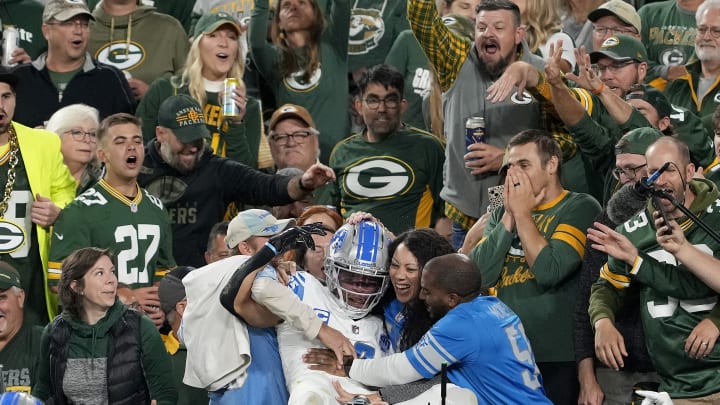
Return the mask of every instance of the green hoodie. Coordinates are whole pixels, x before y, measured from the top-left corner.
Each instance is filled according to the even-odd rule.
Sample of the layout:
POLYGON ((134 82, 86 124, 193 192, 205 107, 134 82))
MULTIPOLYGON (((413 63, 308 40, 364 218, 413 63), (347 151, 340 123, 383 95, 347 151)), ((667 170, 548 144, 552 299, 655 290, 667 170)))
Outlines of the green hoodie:
MULTIPOLYGON (((107 357, 107 345, 111 328, 123 315, 129 309, 116 298, 115 304, 108 310, 107 314, 94 325, 89 325, 83 321, 66 314, 63 315, 70 325, 72 330, 68 345, 67 368, 63 380, 63 389, 68 399, 78 403, 107 403, 107 388, 104 384, 90 384, 88 379, 82 381, 81 377, 99 376, 107 379, 106 361, 107 357)), ((151 399, 156 399, 158 405, 175 405, 177 398, 174 385, 171 359, 165 348, 159 333, 150 319, 143 316, 140 322, 140 338, 143 368, 151 399)), ((45 401, 52 395, 49 353, 50 349, 49 331, 52 324, 45 327, 41 341, 41 351, 39 372, 32 394, 45 401)))
POLYGON ((47 43, 42 33, 42 15, 44 7, 41 1, 33 0, 0 0, 0 20, 3 26, 10 25, 14 25, 18 30, 19 42, 19 46, 25 50, 33 60, 47 50, 47 43))
POLYGON ((179 22, 173 17, 157 12, 154 7, 138 6, 136 10, 126 16, 112 16, 106 13, 101 4, 93 12, 95 19, 91 26, 88 50, 98 61, 114 66, 149 85, 157 78, 170 76, 179 72, 184 66, 189 48, 189 44, 185 31, 179 22))

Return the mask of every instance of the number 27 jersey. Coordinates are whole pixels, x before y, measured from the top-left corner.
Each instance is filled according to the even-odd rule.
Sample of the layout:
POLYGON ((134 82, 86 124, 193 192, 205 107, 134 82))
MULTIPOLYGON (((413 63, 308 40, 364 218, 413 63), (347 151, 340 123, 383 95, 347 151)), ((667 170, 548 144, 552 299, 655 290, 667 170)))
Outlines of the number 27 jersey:
POLYGON ((138 188, 138 193, 134 200, 130 200, 102 179, 97 184, 79 196, 63 209, 54 227, 48 266, 48 281, 50 286, 56 285, 60 277, 62 260, 76 249, 92 246, 102 248, 109 248, 117 257, 116 273, 119 281, 127 284, 134 288, 150 286, 165 274, 167 270, 176 266, 172 254, 172 238, 170 221, 161 201, 144 189, 138 188))

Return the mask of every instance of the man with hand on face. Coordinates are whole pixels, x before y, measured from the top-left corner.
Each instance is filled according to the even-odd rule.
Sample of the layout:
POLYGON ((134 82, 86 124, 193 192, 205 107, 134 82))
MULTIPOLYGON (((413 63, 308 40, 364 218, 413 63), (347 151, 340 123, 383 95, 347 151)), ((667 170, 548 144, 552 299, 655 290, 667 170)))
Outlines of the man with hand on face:
POLYGON ((476 219, 486 212, 489 201, 487 189, 498 184, 497 172, 502 165, 505 146, 512 135, 526 128, 542 128, 540 105, 527 94, 512 94, 514 87, 497 103, 488 103, 483 96, 511 63, 519 60, 526 61, 540 70, 544 64, 543 60, 530 52, 523 40, 526 31, 521 22, 520 9, 509 0, 485 0, 477 8, 475 39, 474 45, 455 33, 444 25, 433 0, 408 0, 408 18, 414 33, 436 72, 443 95, 445 134, 447 138, 446 161, 441 197, 446 201, 445 214, 453 220, 453 246, 460 248, 465 235, 476 219), (466 142, 466 122, 469 117, 484 117, 486 137, 483 142, 466 142))
POLYGON ((173 227, 173 256, 178 263, 199 267, 205 264, 204 254, 209 233, 213 225, 223 219, 229 203, 238 201, 249 204, 281 205, 302 199, 335 177, 331 169, 319 163, 313 164, 300 176, 291 177, 265 174, 237 162, 213 154, 206 140, 209 136, 202 110, 197 101, 186 95, 169 96, 160 106, 156 131, 156 138, 146 145, 146 158, 138 180, 141 185, 160 198, 168 209, 173 227))
POLYGON ((572 339, 573 305, 578 293, 578 285, 585 242, 585 230, 600 211, 600 206, 591 196, 565 190, 560 180, 561 155, 558 144, 544 131, 526 130, 513 137, 508 144, 508 169, 505 183, 504 206, 496 209, 484 229, 484 236, 470 254, 483 276, 483 288, 495 287, 499 298, 509 306, 520 317, 534 352, 544 383, 546 394, 556 404, 577 404, 579 386, 572 339))
POLYGON ((43 326, 58 313, 56 297, 47 287, 47 263, 50 244, 50 228, 55 222, 62 208, 75 197, 75 180, 63 162, 60 140, 57 135, 43 130, 32 129, 13 121, 16 105, 15 89, 19 78, 4 67, 0 67, 0 184, 4 184, 4 194, 0 202, 0 224, 12 236, 0 245, 0 260, 13 266, 20 273, 21 286, 26 295, 24 309, 25 321, 43 326))
POLYGON ((338 181, 328 187, 328 196, 316 197, 316 203, 340 207, 345 218, 358 211, 371 212, 394 233, 399 234, 409 229, 430 227, 442 213, 443 205, 440 195, 444 157, 443 147, 438 139, 430 134, 404 125, 401 121, 402 114, 407 106, 407 101, 403 97, 404 80, 402 74, 389 65, 376 65, 365 72, 358 83, 361 99, 356 101, 355 107, 361 113, 366 127, 363 132, 340 141, 331 152, 329 164, 338 177, 338 181))
POLYGON ((53 288, 57 286, 61 276, 63 260, 74 251, 83 247, 113 248, 118 254, 117 273, 118 280, 130 286, 142 309, 153 321, 158 328, 162 326, 164 318, 157 291, 157 285, 165 273, 176 266, 172 253, 172 240, 170 220, 160 200, 138 185, 137 178, 144 160, 144 146, 139 119, 130 114, 118 113, 103 119, 97 134, 97 155, 99 160, 105 164, 105 175, 98 183, 79 196, 61 212, 53 231, 48 273, 49 285, 53 288))
MULTIPOLYGON (((720 242, 716 241, 673 204, 682 204, 713 229, 720 228, 720 192, 710 180, 692 178, 695 171, 686 145, 673 137, 662 137, 648 148, 646 154, 648 172, 653 173, 667 165, 667 169, 655 180, 654 188, 665 193, 668 198, 660 198, 657 208, 648 203, 646 208, 613 230, 599 223, 588 231, 588 239, 594 242, 592 247, 608 254, 608 261, 600 271, 600 278, 593 286, 590 298, 589 313, 593 326, 598 329, 606 322, 612 322, 628 288, 639 283, 641 317, 648 352, 661 381, 660 389, 669 393, 675 404, 716 403, 720 400, 720 374, 716 373, 720 365, 720 349, 716 343, 718 335, 718 295, 684 267, 676 258, 658 244, 656 223, 651 212, 657 210, 662 212, 682 229, 687 240, 698 248, 716 257, 720 256, 720 242)), ((626 352, 621 338, 606 347, 599 357, 604 363, 622 365, 626 352)))

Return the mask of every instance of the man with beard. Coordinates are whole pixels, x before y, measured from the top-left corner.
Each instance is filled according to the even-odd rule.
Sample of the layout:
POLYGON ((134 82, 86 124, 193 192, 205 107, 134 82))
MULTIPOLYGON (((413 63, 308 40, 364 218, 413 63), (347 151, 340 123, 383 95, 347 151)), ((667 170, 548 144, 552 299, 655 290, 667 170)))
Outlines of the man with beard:
POLYGON ((686 65, 687 73, 667 85, 665 92, 670 102, 695 112, 701 117, 706 127, 711 134, 713 129, 712 116, 715 110, 720 104, 720 86, 718 80, 720 76, 720 0, 707 0, 697 8, 696 16, 697 32, 695 39, 695 53, 696 59, 686 65))
POLYGON ((144 161, 144 151, 140 120, 132 115, 124 113, 110 115, 102 121, 97 134, 97 158, 105 167, 104 176, 92 187, 80 195, 61 212, 54 227, 48 266, 48 284, 56 289, 60 281, 63 260, 73 252, 83 247, 113 248, 117 255, 117 280, 130 286, 143 310, 153 321, 157 327, 162 326, 164 319, 157 291, 160 280, 168 271, 176 266, 172 253, 172 239, 170 222, 161 200, 138 186, 137 177, 144 161))
MULTIPOLYGON (((716 403, 720 400, 720 346, 716 344, 717 333, 698 333, 695 326, 706 318, 717 304, 718 295, 688 270, 670 253, 664 250, 657 242, 657 227, 665 221, 654 221, 651 205, 613 230, 597 222, 594 229, 588 230, 588 239, 594 242, 593 247, 609 255, 608 261, 600 271, 600 279, 593 285, 590 298, 589 313, 593 325, 597 327, 603 322, 612 321, 631 285, 639 284, 641 317, 648 352, 661 381, 660 389, 669 393, 675 404, 716 403)), ((688 147, 676 138, 665 136, 653 143, 646 151, 647 169, 651 173, 668 164, 668 168, 655 181, 656 189, 665 191, 674 201, 660 197, 657 210, 661 210, 681 228, 687 240, 701 250, 716 257, 720 256, 720 245, 673 204, 682 204, 713 229, 720 227, 720 192, 710 180, 693 178, 695 167, 690 161, 688 147)), ((614 363, 623 364, 624 352, 613 350, 605 353, 614 363)))
POLYGON ((301 199, 318 187, 335 178, 331 169, 321 164, 314 164, 300 176, 292 177, 268 175, 231 160, 214 155, 205 140, 209 135, 199 103, 186 95, 168 97, 159 108, 156 138, 147 144, 144 164, 137 182, 163 201, 169 212, 173 230, 173 256, 178 264, 199 267, 205 264, 204 256, 208 235, 213 225, 222 219, 229 203, 237 201, 250 204, 280 205, 301 199))
POLYGON ((439 196, 442 185, 444 150, 439 140, 430 134, 402 124, 401 117, 407 106, 407 101, 403 98, 404 78, 395 68, 387 65, 376 65, 363 74, 359 82, 360 99, 355 101, 355 107, 361 113, 366 127, 364 131, 339 142, 330 154, 330 165, 337 175, 337 181, 328 186, 328 195, 317 199, 318 203, 340 207, 345 218, 358 211, 370 212, 394 233, 399 234, 409 229, 430 227, 442 213, 442 201, 439 196))
POLYGON ((488 88, 504 71, 509 64, 518 60, 527 61, 540 70, 544 63, 542 59, 531 53, 523 41, 526 30, 522 25, 519 8, 509 0, 490 0, 482 2, 477 8, 476 28, 474 45, 454 33, 444 25, 433 0, 408 0, 408 16, 413 32, 436 72, 443 95, 445 134, 447 138, 446 163, 441 196, 445 201, 445 214, 453 220, 453 244, 459 249, 469 227, 486 211, 489 201, 487 189, 498 184, 497 172, 502 164, 505 147, 511 136, 522 130, 530 128, 541 128, 541 116, 539 104, 528 95, 511 94, 494 104, 486 102, 485 97, 488 88), (483 117, 485 124, 485 138, 483 143, 466 142, 465 127, 468 117, 483 117))
POLYGON ((47 263, 50 244, 50 227, 55 221, 62 207, 75 197, 76 183, 64 163, 60 148, 60 140, 57 135, 46 131, 29 128, 13 121, 16 103, 15 88, 19 78, 0 66, 0 182, 4 190, 0 203, 0 225, 6 236, 0 246, 0 260, 13 266, 20 275, 21 287, 25 292, 24 316, 26 322, 44 325, 57 314, 56 298, 47 288, 47 263))

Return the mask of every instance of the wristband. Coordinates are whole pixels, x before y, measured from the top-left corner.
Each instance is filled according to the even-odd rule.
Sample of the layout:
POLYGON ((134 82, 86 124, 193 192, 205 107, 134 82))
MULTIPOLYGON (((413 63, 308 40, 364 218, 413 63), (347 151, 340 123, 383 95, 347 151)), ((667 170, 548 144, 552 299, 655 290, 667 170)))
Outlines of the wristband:
POLYGON ((591 93, 595 95, 599 95, 604 90, 605 86, 604 82, 601 82, 601 85, 597 88, 590 91, 591 93))

